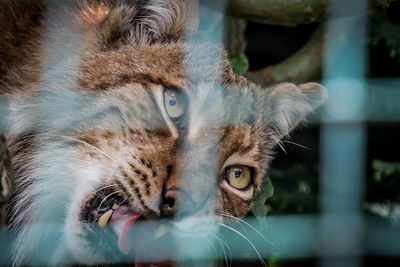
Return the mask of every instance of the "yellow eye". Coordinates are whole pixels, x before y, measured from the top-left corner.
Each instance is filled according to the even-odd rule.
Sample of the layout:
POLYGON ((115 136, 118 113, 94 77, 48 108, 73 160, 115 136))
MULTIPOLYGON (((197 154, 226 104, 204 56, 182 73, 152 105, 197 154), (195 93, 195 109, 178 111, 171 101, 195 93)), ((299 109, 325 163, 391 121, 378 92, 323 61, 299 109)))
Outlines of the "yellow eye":
POLYGON ((245 166, 236 165, 229 167, 226 171, 226 178, 230 185, 235 188, 241 190, 246 188, 251 182, 251 172, 249 168, 245 166))
POLYGON ((185 100, 183 95, 180 91, 172 89, 167 88, 164 92, 164 103, 166 111, 169 117, 173 120, 178 120, 184 115, 185 111, 185 100))

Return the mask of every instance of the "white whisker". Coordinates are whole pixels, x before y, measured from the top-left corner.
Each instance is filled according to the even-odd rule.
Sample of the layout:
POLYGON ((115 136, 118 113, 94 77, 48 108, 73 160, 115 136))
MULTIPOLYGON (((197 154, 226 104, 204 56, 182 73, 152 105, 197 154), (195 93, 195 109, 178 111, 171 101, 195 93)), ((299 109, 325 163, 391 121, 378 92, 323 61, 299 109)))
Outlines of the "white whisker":
POLYGON ((299 147, 309 150, 311 149, 307 147, 291 141, 284 140, 283 142, 298 146, 299 147))
POLYGON ((286 155, 287 155, 287 153, 282 142, 282 141, 279 140, 277 143, 277 144, 286 155))
POLYGON ((95 193, 96 193, 104 189, 111 187, 116 186, 116 184, 111 184, 109 185, 103 186, 99 188, 99 189, 94 192, 95 193))
POLYGON ((207 242, 209 244, 213 251, 216 259, 218 259, 218 254, 215 247, 210 240, 206 237, 200 237, 207 242))
POLYGON ((260 232, 253 226, 247 222, 241 219, 226 213, 222 212, 221 214, 226 217, 228 217, 243 223, 247 225, 249 227, 259 235, 269 244, 272 246, 274 246, 272 242, 269 240, 260 232))
POLYGON ((285 154, 287 154, 286 149, 285 151, 284 145, 282 141, 278 136, 277 137, 275 133, 274 135, 273 133, 272 138, 282 150, 285 154))
POLYGON ((105 200, 111 196, 116 194, 122 192, 122 190, 118 190, 114 192, 107 195, 101 202, 98 208, 97 209, 98 212, 101 208, 101 207, 105 200))
POLYGON ((121 205, 130 197, 126 196, 128 197, 124 197, 124 199, 117 205, 121 205))
POLYGON ((263 266, 267 267, 266 263, 264 261, 261 256, 261 255, 257 249, 253 244, 247 237, 237 230, 222 223, 220 223, 218 224, 232 231, 244 239, 249 243, 256 253, 260 260, 263 266))
POLYGON ((89 147, 102 154, 115 162, 118 162, 118 160, 114 158, 110 155, 109 155, 100 149, 86 142, 73 137, 61 135, 48 133, 46 134, 35 134, 35 136, 44 136, 55 137, 59 137, 72 140, 78 142, 82 144, 84 144, 89 147))
POLYGON ((228 265, 228 261, 226 253, 224 246, 225 243, 226 245, 226 242, 224 241, 216 235, 214 233, 213 236, 218 242, 218 243, 222 249, 223 251, 225 262, 226 266, 231 266, 232 254, 229 247, 228 247, 230 254, 230 260, 228 265))

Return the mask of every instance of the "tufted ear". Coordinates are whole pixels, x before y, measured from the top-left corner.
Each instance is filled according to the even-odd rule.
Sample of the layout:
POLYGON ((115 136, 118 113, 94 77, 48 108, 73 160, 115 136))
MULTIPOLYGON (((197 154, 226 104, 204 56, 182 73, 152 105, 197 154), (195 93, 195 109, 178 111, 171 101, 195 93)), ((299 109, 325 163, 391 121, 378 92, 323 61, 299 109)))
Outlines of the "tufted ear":
POLYGON ((96 44, 106 47, 117 47, 123 44, 132 43, 146 44, 161 43, 182 40, 186 34, 190 34, 196 32, 199 24, 198 7, 198 0, 155 0, 111 1, 105 0, 101 1, 87 0, 81 6, 79 24, 85 28, 91 28, 95 26, 97 33, 96 44))
POLYGON ((265 115, 268 120, 267 123, 268 128, 272 128, 274 132, 274 136, 279 139, 283 138, 285 136, 298 125, 300 121, 304 119, 306 115, 322 104, 327 99, 327 90, 321 85, 317 83, 308 83, 297 85, 289 83, 282 83, 275 86, 268 95, 266 101, 267 113, 265 115))

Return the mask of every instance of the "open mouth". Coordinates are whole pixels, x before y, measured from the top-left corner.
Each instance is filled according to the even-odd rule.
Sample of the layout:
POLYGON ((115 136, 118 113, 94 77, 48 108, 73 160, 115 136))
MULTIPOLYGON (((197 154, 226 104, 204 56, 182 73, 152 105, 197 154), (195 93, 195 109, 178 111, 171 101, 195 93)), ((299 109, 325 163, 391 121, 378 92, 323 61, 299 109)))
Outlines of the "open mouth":
POLYGON ((99 249, 104 250, 104 254, 113 261, 135 263, 135 266, 175 266, 170 259, 173 252, 173 238, 170 233, 168 223, 149 220, 143 215, 137 212, 127 205, 123 203, 123 197, 115 193, 115 189, 111 188, 105 188, 97 192, 95 196, 86 202, 81 214, 81 219, 88 231, 88 238, 95 249, 99 249))

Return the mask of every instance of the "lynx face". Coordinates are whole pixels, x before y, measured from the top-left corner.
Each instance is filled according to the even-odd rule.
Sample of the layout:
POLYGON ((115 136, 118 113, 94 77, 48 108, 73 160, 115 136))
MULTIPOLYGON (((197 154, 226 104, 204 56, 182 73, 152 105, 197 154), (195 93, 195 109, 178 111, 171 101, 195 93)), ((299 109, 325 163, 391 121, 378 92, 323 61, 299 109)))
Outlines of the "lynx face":
MULTIPOLYGON (((158 230, 150 237, 143 231, 134 231, 136 224, 162 219, 169 219, 168 230, 183 235, 203 235, 231 216, 242 217, 248 212, 266 174, 276 144, 297 125, 304 116, 323 102, 326 94, 324 88, 314 83, 297 85, 287 83, 264 89, 233 73, 224 53, 218 45, 208 43, 184 42, 183 33, 193 31, 192 7, 185 1, 138 1, 130 5, 118 4, 111 6, 89 2, 82 4, 71 17, 77 19, 80 32, 80 59, 77 69, 67 70, 62 81, 50 83, 40 80, 34 82, 22 81, 24 91, 10 98, 10 146, 17 177, 17 191, 11 213, 11 222, 22 227, 16 248, 16 262, 20 263, 39 258, 40 243, 51 239, 50 257, 52 263, 68 263, 71 258, 83 263, 93 264, 117 260, 124 254, 131 254, 134 246, 137 259, 141 257, 142 246, 137 241, 150 243, 157 248, 158 230), (34 231, 41 223, 61 225, 50 239, 46 231, 34 231), (69 76, 75 78, 76 87, 71 89, 69 76)), ((4 75, 2 91, 11 94, 17 90, 10 75, 4 75)), ((43 45, 38 40, 35 49, 43 45)))

